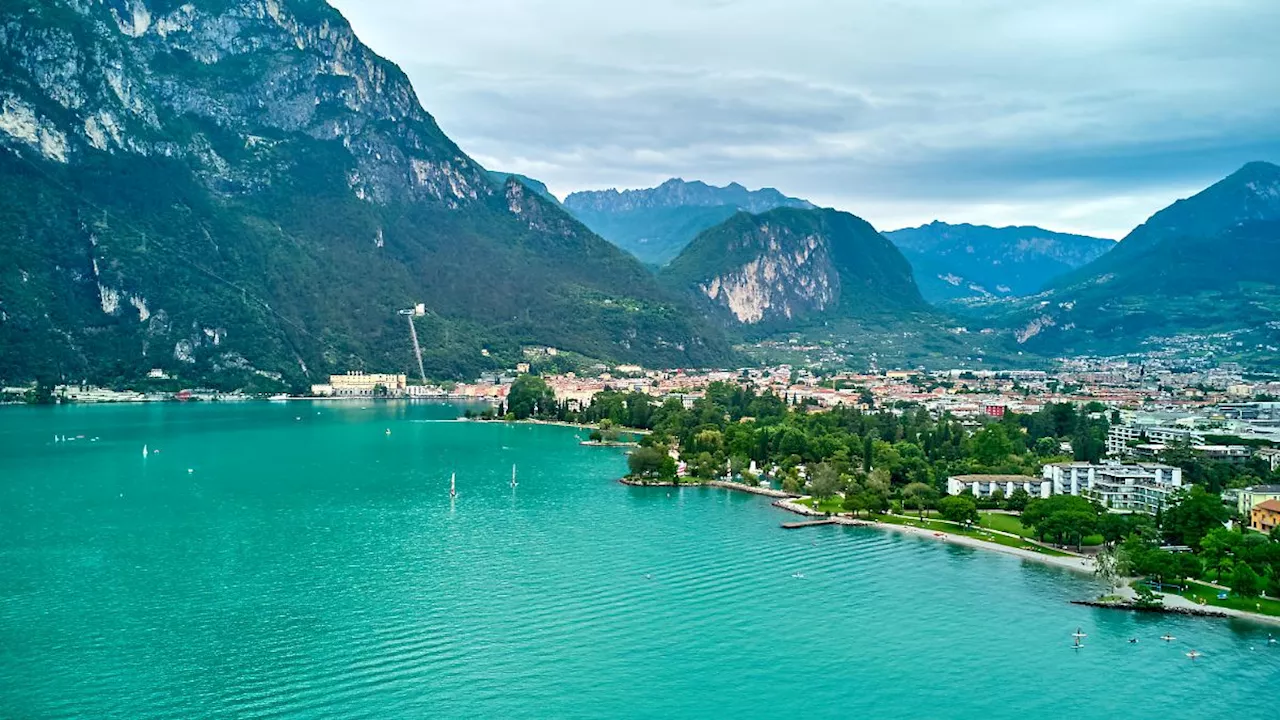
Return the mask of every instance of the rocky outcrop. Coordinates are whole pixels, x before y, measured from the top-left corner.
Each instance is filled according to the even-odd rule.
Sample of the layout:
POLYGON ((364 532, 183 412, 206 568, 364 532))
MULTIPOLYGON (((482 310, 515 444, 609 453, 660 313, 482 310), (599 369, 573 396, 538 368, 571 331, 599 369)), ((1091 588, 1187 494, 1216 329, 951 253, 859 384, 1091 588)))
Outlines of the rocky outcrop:
POLYGON ((924 304, 901 253, 866 222, 850 214, 831 210, 798 210, 782 208, 758 215, 740 213, 700 235, 661 273, 661 279, 671 287, 691 293, 699 303, 730 325, 769 328, 797 328, 811 323, 882 312, 895 313, 922 309, 924 304))

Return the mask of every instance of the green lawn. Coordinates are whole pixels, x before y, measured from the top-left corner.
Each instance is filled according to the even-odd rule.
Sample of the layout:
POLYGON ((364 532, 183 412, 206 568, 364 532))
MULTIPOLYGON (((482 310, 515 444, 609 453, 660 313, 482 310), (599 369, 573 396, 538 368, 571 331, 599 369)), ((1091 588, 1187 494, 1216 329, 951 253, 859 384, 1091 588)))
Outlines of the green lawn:
MULTIPOLYGON (((980 525, 985 528, 1011 533, 1030 538, 1035 538, 1032 529, 1023 527, 1018 516, 989 512, 981 512, 980 525)), ((1104 539, 1099 535, 1091 535, 1083 538, 1082 546, 1092 546, 1103 545, 1104 539)))
POLYGON ((1070 557, 1069 553, 1062 552, 1049 548, 1042 547, 1019 539, 995 533, 988 532, 982 528, 966 528, 953 524, 927 519, 922 521, 916 518, 910 518, 881 515, 873 515, 871 519, 888 524, 895 524, 921 528, 933 531, 962 535, 976 539, 1057 557, 1070 557))
POLYGON ((981 527, 1028 537, 1032 537, 1032 531, 1022 525, 1018 516, 1004 514, 1002 513, 982 512, 980 523, 981 527))
POLYGON ((820 503, 815 499, 811 497, 797 500, 795 502, 817 510, 821 512, 826 512, 834 514, 846 512, 842 506, 843 499, 839 497, 834 497, 824 500, 820 503))
POLYGON ((1252 612, 1259 612, 1266 615, 1280 616, 1280 600, 1265 598, 1244 598, 1233 595, 1220 601, 1217 596, 1219 592, 1224 592, 1215 588, 1191 581, 1187 590, 1179 594, 1198 603, 1202 599, 1210 606, 1221 607, 1252 612))

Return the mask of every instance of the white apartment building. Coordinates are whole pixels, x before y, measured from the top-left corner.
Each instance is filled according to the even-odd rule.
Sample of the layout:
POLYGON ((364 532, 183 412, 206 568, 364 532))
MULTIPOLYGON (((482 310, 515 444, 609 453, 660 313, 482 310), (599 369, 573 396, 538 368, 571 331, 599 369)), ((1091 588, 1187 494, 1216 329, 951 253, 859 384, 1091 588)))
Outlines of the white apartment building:
POLYGON ((1100 465, 1083 462, 1046 464, 1042 470, 1043 478, 1051 483, 1051 494, 1073 494, 1096 500, 1111 510, 1137 512, 1153 514, 1168 504, 1169 496, 1182 486, 1182 469, 1166 465, 1145 463, 1126 465, 1110 461, 1100 465))
POLYGON ((947 494, 955 496, 968 493, 977 498, 991 497, 999 489, 1007 499, 1017 489, 1022 488, 1032 498, 1048 498, 1051 492, 1051 482, 1046 479, 1019 475, 961 475, 948 477, 947 494))
POLYGON ((1175 442, 1204 443, 1203 435, 1188 428, 1164 426, 1153 426, 1129 424, 1109 427, 1106 443, 1106 452, 1114 457, 1128 457, 1134 454, 1131 444, 1140 443, 1167 445, 1175 442))

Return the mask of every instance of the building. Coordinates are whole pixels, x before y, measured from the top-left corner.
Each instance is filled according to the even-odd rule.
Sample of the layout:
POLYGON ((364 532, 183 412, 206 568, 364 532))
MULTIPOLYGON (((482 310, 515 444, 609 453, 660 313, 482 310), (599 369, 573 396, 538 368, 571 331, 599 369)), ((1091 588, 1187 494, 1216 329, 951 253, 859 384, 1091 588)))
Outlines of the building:
POLYGON ((1280 524, 1280 500, 1266 500, 1251 509, 1249 527, 1258 531, 1269 534, 1280 524))
POLYGON ((1133 456, 1136 452, 1133 446, 1138 444, 1167 445, 1177 442, 1194 443, 1204 443, 1204 436, 1187 428, 1162 426, 1150 426, 1129 424, 1112 426, 1108 431, 1106 446, 1107 453, 1114 457, 1120 458, 1133 456))
POLYGON ((1258 485, 1244 488, 1238 491, 1237 502, 1237 510, 1242 518, 1248 518, 1251 510, 1259 504, 1271 500, 1280 500, 1280 485, 1258 485))
POLYGON ((986 498, 991 496, 999 489, 1007 499, 1016 489, 1021 488, 1033 498, 1048 498, 1051 490, 1051 482, 1042 478, 1018 475, 960 475, 947 478, 947 493, 954 496, 968 493, 977 498, 986 498))
POLYGON ((1271 471, 1274 472, 1280 468, 1280 448, 1267 447, 1269 448, 1261 448, 1256 452, 1256 456, 1267 462, 1271 471))
POLYGON ((401 397, 406 393, 407 377, 403 374, 391 374, 367 373, 352 371, 341 375, 331 375, 329 384, 332 389, 332 395, 339 397, 371 397, 380 396, 401 397))
POLYGON ((1067 494, 1083 496, 1097 501, 1110 510, 1154 514, 1168 503, 1170 495, 1182 486, 1182 469, 1171 466, 1145 463, 1127 465, 1112 461, 1099 465, 1082 462, 1046 464, 1041 471, 1044 479, 1051 482, 1051 494, 1067 494))

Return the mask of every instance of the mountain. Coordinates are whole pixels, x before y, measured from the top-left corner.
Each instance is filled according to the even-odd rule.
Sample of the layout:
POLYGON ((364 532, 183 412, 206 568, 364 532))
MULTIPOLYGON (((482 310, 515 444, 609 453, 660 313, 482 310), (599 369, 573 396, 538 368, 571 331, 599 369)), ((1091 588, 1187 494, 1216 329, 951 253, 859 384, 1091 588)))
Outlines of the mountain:
POLYGON ((1117 245, 1114 241, 1086 236, 1058 233, 1035 227, 994 227, 965 224, 953 225, 937 221, 923 226, 882 233, 901 250, 912 266, 915 278, 926 300, 936 302, 973 297, 1029 295, 1041 291, 1050 280, 1099 258, 1117 245))
POLYGON ((903 255, 868 223, 849 213, 826 209, 779 208, 755 215, 741 211, 722 223, 701 233, 660 273, 660 280, 671 289, 684 291, 713 316, 729 327, 749 330, 748 335, 765 335, 771 332, 793 330, 849 318, 896 317, 928 309, 917 288, 903 255))
POLYGON ((344 370, 417 371, 403 309, 425 302, 429 313, 416 321, 429 374, 460 377, 516 362, 525 346, 553 346, 591 357, 666 366, 711 364, 726 356, 727 346, 714 330, 697 321, 687 304, 664 292, 645 268, 518 180, 499 184, 449 139, 421 106, 404 72, 363 45, 340 14, 323 0, 10 0, 0 12, 0 339, 0 380, 12 382, 41 377, 123 382, 158 366, 193 382, 225 386, 265 383, 303 385, 344 370))
POLYGON ((562 205, 560 200, 553 195, 544 183, 535 179, 519 174, 490 170, 488 172, 490 180, 496 185, 500 187, 505 185, 509 178, 514 178, 535 192, 543 198, 558 206, 562 205))
POLYGON ((1019 342, 1029 349, 1044 352, 1128 352, 1145 346, 1189 349, 1213 340, 1215 345, 1246 349, 1246 341, 1264 349, 1280 340, 1280 204, 1280 166, 1255 161, 1198 194, 1161 210, 1123 239, 1113 251, 1057 280, 1047 292, 1008 307, 987 307, 1015 329, 1019 342))
POLYGON ((574 192, 565 198, 564 205, 571 213, 599 235, 651 265, 662 265, 670 261, 699 233, 726 220, 738 212, 760 213, 779 207, 810 209, 816 207, 805 200, 787 197, 772 187, 751 191, 736 183, 723 187, 715 187, 699 181, 687 182, 681 179, 670 179, 656 188, 620 191, 616 190, 574 192))

